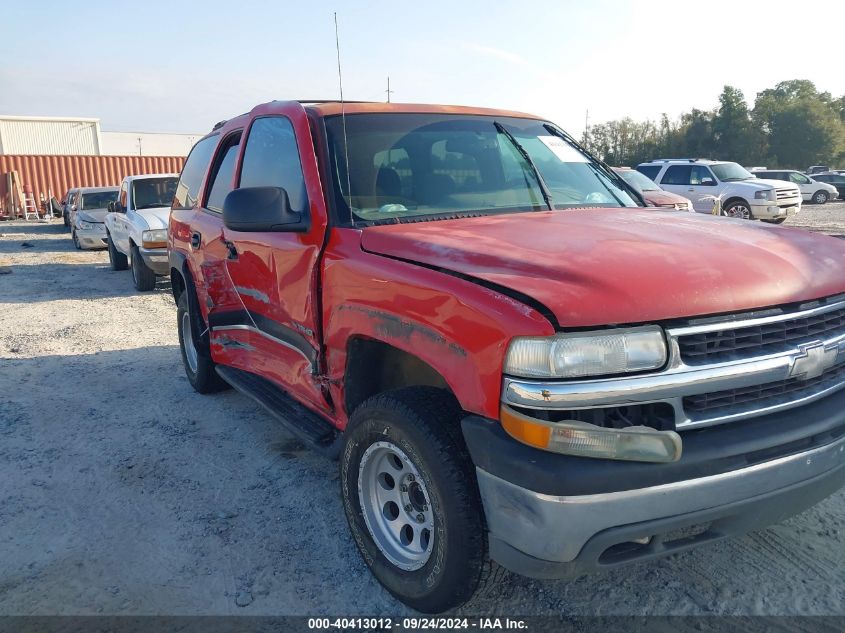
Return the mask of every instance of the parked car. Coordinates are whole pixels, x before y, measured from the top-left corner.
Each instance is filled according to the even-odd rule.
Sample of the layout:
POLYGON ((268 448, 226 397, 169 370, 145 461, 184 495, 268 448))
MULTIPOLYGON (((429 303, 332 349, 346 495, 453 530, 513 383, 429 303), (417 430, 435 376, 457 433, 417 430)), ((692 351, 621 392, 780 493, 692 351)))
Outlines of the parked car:
POLYGON ((177 174, 130 175, 122 181, 117 200, 111 203, 105 221, 110 264, 115 271, 131 268, 133 283, 138 291, 148 291, 155 287, 156 277, 170 274, 167 252, 167 228, 170 210, 178 180, 177 174))
MULTIPOLYGON (((845 314, 845 243, 830 236, 739 222, 726 232, 723 218, 677 213, 672 222, 636 204, 617 177, 556 126, 532 115, 486 109, 381 103, 311 104, 275 101, 218 125, 193 147, 180 177, 169 224, 169 254, 181 352, 188 381, 201 394, 231 385, 257 401, 308 444, 340 460, 340 494, 353 539, 376 578, 396 597, 420 611, 438 612, 466 601, 485 579, 488 556, 511 571, 539 578, 563 577, 659 557, 768 525, 808 508, 845 484, 845 345, 840 315, 845 314)), ((743 173, 730 163, 700 163, 718 187, 743 173)), ((747 177, 722 191, 770 194, 774 186, 747 177)), ((773 196, 768 217, 780 217, 780 199, 773 196)), ((678 163, 659 164, 661 174, 678 163)))
POLYGON ((828 200, 837 198, 839 194, 834 186, 823 182, 818 181, 795 170, 782 170, 752 169, 751 173, 759 178, 789 182, 798 185, 803 201, 810 201, 816 204, 825 204, 828 200))
POLYGON ((62 202, 63 210, 62 214, 63 218, 64 226, 70 228, 70 219, 71 211, 76 202, 76 197, 79 190, 76 188, 72 188, 68 190, 62 202))
POLYGON ((637 169, 656 182, 665 190, 689 197, 692 201, 696 211, 700 213, 712 213, 713 205, 712 196, 720 197, 723 215, 744 219, 756 219, 779 224, 785 221, 787 217, 800 211, 802 198, 797 185, 776 181, 756 179, 752 174, 736 163, 703 159, 660 159, 638 165, 637 169))
POLYGON ((694 208, 690 200, 681 196, 665 191, 645 175, 636 170, 629 167, 614 167, 613 171, 623 178, 627 183, 639 191, 649 205, 655 207, 693 212, 694 208))
POLYGON ((841 174, 834 172, 818 174, 814 175, 814 177, 817 181, 831 185, 836 188, 840 199, 845 199, 845 174, 841 174))
POLYGON ((808 175, 813 175, 819 173, 823 173, 828 172, 832 169, 828 166, 822 165, 815 165, 809 167, 805 173, 808 175))
POLYGON ((69 220, 71 228, 73 242, 77 249, 97 249, 107 247, 107 242, 104 221, 108 208, 109 203, 114 201, 118 191, 117 187, 84 187, 78 189, 77 194, 71 207, 69 220))

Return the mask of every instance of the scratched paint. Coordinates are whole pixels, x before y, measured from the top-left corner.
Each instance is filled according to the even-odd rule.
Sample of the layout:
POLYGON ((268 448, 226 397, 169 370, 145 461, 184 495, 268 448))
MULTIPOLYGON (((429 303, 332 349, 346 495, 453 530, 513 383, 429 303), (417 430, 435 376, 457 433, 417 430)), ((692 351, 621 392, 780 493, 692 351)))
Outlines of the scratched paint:
POLYGON ((249 288, 242 286, 235 286, 235 290, 242 295, 248 296, 260 302, 267 304, 269 303, 269 296, 255 288, 249 288))

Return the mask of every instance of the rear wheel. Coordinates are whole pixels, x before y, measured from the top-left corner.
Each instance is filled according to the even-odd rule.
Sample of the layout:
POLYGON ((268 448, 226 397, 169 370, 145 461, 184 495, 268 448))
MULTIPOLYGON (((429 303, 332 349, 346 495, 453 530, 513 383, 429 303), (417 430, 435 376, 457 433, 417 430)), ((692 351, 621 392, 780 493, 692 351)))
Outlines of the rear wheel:
POLYGON ((130 252, 131 252, 130 263, 134 287, 139 291, 147 291, 151 290, 155 287, 156 277, 155 273, 145 264, 136 245, 132 244, 130 252))
POLYGON ((403 603, 423 612, 436 613, 461 605, 472 596, 487 573, 487 535, 474 469, 460 434, 461 409, 453 396, 443 390, 427 387, 399 389, 373 397, 356 409, 350 420, 340 464, 343 503, 350 529, 365 562, 382 585, 403 603))
POLYGON ((112 270, 119 271, 126 270, 128 266, 128 260, 126 255, 117 250, 109 233, 107 234, 109 259, 112 270))
POLYGON ((188 296, 189 288, 181 293, 177 305, 177 322, 178 336, 183 363, 188 381, 197 392, 203 394, 216 392, 229 387, 217 373, 214 368, 215 364, 211 358, 210 349, 201 342, 202 338, 197 330, 204 325, 200 316, 192 314, 189 308, 188 296))
POLYGON ((818 204, 825 204, 829 199, 829 194, 825 191, 818 191, 813 195, 812 199, 813 203, 818 204))

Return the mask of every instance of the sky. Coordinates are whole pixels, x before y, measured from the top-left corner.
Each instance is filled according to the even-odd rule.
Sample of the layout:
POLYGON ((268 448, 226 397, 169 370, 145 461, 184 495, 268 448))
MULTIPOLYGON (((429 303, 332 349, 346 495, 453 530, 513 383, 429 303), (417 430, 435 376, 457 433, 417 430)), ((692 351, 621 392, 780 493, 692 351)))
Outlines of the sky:
POLYGON ((335 99, 339 95, 333 12, 338 14, 344 97, 351 100, 385 100, 389 75, 393 101, 471 105, 512 109, 546 116, 577 136, 583 131, 588 110, 590 125, 617 118, 654 119, 665 113, 673 117, 692 108, 713 109, 725 83, 740 88, 751 103, 758 92, 786 79, 808 79, 835 96, 845 94, 841 28, 845 21, 845 1, 815 0, 811 3, 741 0, 696 2, 657 0, 460 1, 388 2, 375 0, 271 2, 77 0, 73 2, 26 1, 5 4, 0 30, 0 114, 15 115, 98 117, 104 131, 205 133, 215 123, 273 99, 335 99))

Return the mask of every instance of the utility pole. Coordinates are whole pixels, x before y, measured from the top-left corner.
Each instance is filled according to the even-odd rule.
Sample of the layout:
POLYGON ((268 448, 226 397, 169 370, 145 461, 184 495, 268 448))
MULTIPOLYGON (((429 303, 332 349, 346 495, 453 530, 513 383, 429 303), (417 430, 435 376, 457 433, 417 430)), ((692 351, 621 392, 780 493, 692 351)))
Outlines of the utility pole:
POLYGON ((391 103, 391 99, 390 96, 393 91, 390 88, 390 78, 391 77, 387 76, 387 88, 386 92, 387 96, 387 103, 391 103))
POLYGON ((589 142, 589 111, 587 108, 586 112, 585 117, 584 146, 587 146, 589 142))
POLYGON ((142 156, 142 137, 138 136, 140 137, 137 137, 138 143, 139 152, 139 156, 142 156))

